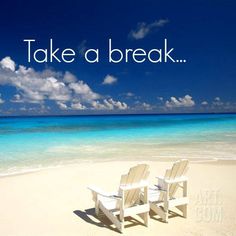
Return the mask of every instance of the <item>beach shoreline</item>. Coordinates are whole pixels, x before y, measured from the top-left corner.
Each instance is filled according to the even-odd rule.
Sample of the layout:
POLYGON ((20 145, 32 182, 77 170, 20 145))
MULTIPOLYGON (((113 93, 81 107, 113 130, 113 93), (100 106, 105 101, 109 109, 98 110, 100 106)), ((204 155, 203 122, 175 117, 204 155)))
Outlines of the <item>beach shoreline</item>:
MULTIPOLYGON (((83 159, 85 160, 70 161, 63 163, 41 167, 35 167, 17 171, 8 173, 0 173, 0 178, 12 177, 20 175, 25 175, 38 172, 45 171, 52 169, 58 169, 68 167, 73 167, 79 166, 85 164, 98 163, 117 162, 129 162, 133 161, 138 163, 153 162, 174 162, 180 160, 180 158, 160 157, 155 160, 151 159, 143 160, 135 160, 135 158, 127 160, 125 159, 116 160, 114 159, 106 159, 108 160, 96 159, 89 160, 83 159)), ((226 159, 208 158, 210 159, 202 158, 190 158, 189 161, 192 164, 204 164, 221 165, 219 164, 228 165, 236 165, 236 159, 226 159)))

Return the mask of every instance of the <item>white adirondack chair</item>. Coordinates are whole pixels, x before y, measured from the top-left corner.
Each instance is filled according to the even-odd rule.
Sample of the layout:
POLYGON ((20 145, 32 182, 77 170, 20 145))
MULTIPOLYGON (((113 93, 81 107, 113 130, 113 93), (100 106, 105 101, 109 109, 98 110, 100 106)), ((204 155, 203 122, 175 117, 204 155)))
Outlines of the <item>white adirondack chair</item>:
POLYGON ((187 194, 187 183, 188 179, 185 175, 188 168, 188 160, 183 159, 174 163, 171 169, 167 169, 165 173, 164 177, 158 177, 158 184, 153 188, 149 188, 149 201, 151 210, 157 214, 166 222, 168 222, 168 212, 171 208, 175 207, 179 209, 183 213, 183 217, 187 219, 187 206, 189 201, 187 194), (178 193, 179 195, 177 196, 177 190, 181 188, 182 192, 178 193))
POLYGON ((148 184, 147 179, 149 175, 149 166, 145 164, 138 164, 137 166, 131 167, 127 175, 122 175, 119 188, 117 193, 106 193, 97 188, 93 187, 87 187, 92 191, 93 199, 95 202, 95 212, 97 216, 101 210, 117 228, 121 233, 124 228, 124 218, 127 216, 139 215, 143 220, 145 225, 148 226, 149 214, 150 209, 148 199, 148 184), (143 201, 140 200, 142 191, 143 201))

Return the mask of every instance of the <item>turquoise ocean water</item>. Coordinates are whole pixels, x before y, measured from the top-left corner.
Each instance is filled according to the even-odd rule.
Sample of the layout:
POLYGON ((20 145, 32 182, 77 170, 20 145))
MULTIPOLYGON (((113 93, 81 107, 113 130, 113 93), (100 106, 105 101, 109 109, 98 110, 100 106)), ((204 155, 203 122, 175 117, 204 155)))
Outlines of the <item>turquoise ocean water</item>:
POLYGON ((0 175, 12 174, 36 169, 61 165, 68 163, 77 163, 85 161, 128 160, 154 160, 160 158, 179 158, 183 157, 192 158, 199 158, 236 159, 236 114, 200 114, 196 115, 148 115, 82 116, 50 117, 14 117, 0 118, 0 175))

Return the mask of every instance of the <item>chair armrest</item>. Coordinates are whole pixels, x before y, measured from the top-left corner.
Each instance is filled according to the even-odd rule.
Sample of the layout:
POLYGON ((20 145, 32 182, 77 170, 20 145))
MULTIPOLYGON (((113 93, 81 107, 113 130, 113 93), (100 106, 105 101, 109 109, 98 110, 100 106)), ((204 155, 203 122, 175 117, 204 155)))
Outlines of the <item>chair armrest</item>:
POLYGON ((149 186, 148 182, 147 181, 143 181, 141 182, 136 184, 124 185, 120 185, 120 189, 124 191, 136 189, 139 189, 144 188, 149 186))
POLYGON ((87 188, 93 192, 101 196, 114 199, 122 199, 122 197, 115 194, 105 192, 99 188, 92 186, 88 186, 87 188))
POLYGON ((180 183, 183 182, 188 181, 188 178, 185 176, 178 178, 176 178, 172 180, 165 179, 164 177, 160 176, 156 177, 157 179, 164 182, 168 184, 180 183))

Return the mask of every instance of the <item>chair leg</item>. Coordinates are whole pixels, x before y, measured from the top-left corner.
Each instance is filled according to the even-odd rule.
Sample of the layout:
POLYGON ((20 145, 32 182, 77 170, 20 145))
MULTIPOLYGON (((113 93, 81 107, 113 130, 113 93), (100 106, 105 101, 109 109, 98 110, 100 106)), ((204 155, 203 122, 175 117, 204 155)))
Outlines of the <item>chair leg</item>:
POLYGON ((167 200, 164 204, 164 210, 163 208, 164 212, 164 219, 163 220, 167 223, 168 223, 168 219, 169 207, 169 203, 167 200))
POLYGON ((124 227, 124 222, 121 223, 120 232, 123 233, 124 227))
POLYGON ((168 211, 169 210, 165 211, 165 216, 163 220, 167 223, 168 223, 168 211))
POLYGON ((187 205, 183 205, 183 211, 182 209, 183 217, 186 218, 187 218, 187 205))
POLYGON ((99 202, 97 200, 95 203, 95 213, 97 217, 99 214, 99 202))
POLYGON ((124 227, 124 217, 120 215, 120 228, 119 229, 121 233, 123 233, 124 227))
POLYGON ((149 221, 149 212, 145 212, 147 213, 142 213, 138 214, 141 219, 143 220, 144 224, 144 225, 148 227, 149 221))
POLYGON ((182 213, 184 218, 187 218, 187 204, 183 204, 185 205, 176 206, 176 208, 180 210, 182 213))
POLYGON ((144 223, 148 228, 149 222, 149 212, 145 213, 144 214, 144 223))

